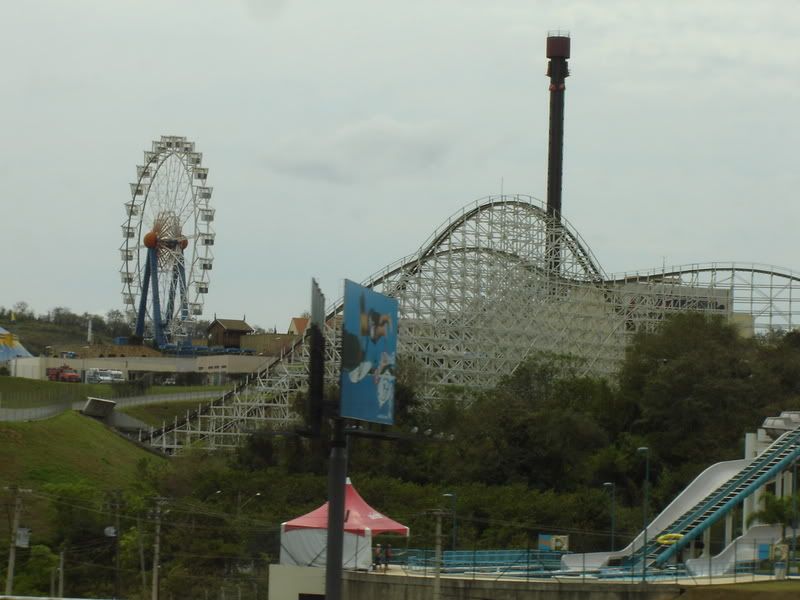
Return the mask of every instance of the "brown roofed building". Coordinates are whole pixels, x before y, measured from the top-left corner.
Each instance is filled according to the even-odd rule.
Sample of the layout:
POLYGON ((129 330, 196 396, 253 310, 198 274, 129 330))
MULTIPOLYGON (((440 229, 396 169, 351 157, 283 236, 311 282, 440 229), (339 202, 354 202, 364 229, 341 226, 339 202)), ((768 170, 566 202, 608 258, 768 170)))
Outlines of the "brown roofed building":
POLYGON ((254 331, 244 320, 226 319, 215 319, 208 327, 208 343, 209 347, 220 346, 227 348, 241 348, 241 337, 254 331))
POLYGON ((303 335, 309 323, 310 319, 305 317, 296 317, 291 319, 290 324, 288 329, 288 333, 294 335, 303 335))

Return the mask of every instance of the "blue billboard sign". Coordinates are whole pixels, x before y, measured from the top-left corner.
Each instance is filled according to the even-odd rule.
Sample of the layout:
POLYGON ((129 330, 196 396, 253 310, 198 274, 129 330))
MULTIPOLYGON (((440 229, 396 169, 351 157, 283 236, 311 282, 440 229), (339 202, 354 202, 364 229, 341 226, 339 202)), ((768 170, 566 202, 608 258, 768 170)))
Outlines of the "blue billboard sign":
POLYGON ((344 312, 342 334, 342 357, 340 383, 341 391, 341 403, 340 416, 382 424, 394 424, 394 392, 395 386, 398 301, 346 279, 344 298, 344 312))

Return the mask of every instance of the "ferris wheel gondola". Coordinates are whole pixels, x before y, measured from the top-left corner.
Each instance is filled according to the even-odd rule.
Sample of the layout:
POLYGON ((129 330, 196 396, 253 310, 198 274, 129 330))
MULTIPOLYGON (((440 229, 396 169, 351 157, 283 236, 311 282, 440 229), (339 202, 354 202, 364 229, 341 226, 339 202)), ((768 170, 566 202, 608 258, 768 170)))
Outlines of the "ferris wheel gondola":
POLYGON ((144 155, 144 164, 137 167, 137 181, 131 184, 131 199, 125 203, 126 219, 122 226, 123 243, 120 248, 122 263, 120 274, 123 286, 122 295, 127 315, 138 338, 154 340, 159 347, 184 340, 192 333, 191 325, 203 312, 204 296, 208 293, 213 260, 215 237, 213 226, 215 212, 210 203, 213 188, 207 186, 208 169, 202 166, 202 154, 196 151, 194 143, 181 136, 161 136, 144 155))

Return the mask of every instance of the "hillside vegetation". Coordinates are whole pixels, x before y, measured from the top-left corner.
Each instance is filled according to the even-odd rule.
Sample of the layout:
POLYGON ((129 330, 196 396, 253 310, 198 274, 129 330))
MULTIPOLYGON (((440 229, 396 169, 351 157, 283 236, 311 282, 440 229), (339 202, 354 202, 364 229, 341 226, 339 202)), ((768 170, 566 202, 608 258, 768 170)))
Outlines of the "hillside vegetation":
MULTIPOLYGON (((77 314, 65 307, 56 307, 43 314, 35 314, 25 302, 17 302, 12 308, 0 307, 0 326, 15 334, 23 345, 34 355, 43 354, 48 346, 56 351, 63 350, 79 351, 87 345, 88 326, 91 321, 93 344, 97 345, 110 344, 114 338, 131 336, 132 331, 123 313, 118 310, 109 310, 105 316, 86 313, 77 314)), ((194 329, 193 335, 205 331, 208 321, 197 321, 193 323, 194 329)))
POLYGON ((16 485, 34 491, 25 497, 25 526, 31 527, 35 533, 34 539, 47 539, 54 534, 53 504, 49 494, 59 489, 78 486, 93 489, 98 494, 131 487, 138 479, 142 461, 162 462, 165 460, 134 445, 95 420, 68 411, 56 417, 43 421, 24 423, 0 422, 0 486, 16 485))
POLYGON ((43 421, 24 423, 0 422, 0 478, 5 484, 14 483, 24 487, 40 488, 43 484, 87 482, 101 490, 108 490, 130 486, 137 478, 137 464, 140 459, 163 460, 136 446, 107 428, 103 424, 72 411, 68 411, 56 417, 43 421))
POLYGON ((44 314, 36 315, 25 302, 18 302, 11 308, 0 307, 0 325, 18 336, 21 343, 34 355, 42 354, 47 346, 76 351, 87 343, 88 324, 91 320, 93 337, 95 343, 110 343, 113 337, 130 335, 130 330, 122 313, 117 310, 110 310, 105 317, 88 313, 76 314, 66 307, 56 307, 44 314))

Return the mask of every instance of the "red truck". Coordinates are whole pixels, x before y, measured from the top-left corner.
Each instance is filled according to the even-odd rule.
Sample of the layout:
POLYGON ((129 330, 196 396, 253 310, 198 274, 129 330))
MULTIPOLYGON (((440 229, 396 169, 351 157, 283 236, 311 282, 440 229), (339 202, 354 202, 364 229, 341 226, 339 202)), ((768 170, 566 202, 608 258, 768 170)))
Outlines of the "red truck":
POLYGON ((47 368, 46 373, 49 380, 53 381, 81 383, 81 377, 78 372, 67 365, 62 365, 61 367, 53 368, 47 368))

